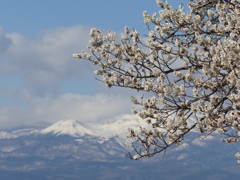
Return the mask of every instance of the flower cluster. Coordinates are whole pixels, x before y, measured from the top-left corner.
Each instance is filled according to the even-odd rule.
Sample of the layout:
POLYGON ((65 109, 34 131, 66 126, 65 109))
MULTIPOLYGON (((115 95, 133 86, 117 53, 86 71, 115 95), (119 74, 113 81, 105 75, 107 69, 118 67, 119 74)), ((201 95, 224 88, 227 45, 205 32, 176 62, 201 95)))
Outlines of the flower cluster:
MULTIPOLYGON (((240 159, 240 152, 239 152, 235 154, 235 157, 238 159, 240 159)), ((236 161, 239 163, 240 163, 240 160, 236 161)))
POLYGON ((80 59, 86 59, 90 61, 97 67, 94 73, 102 77, 99 81, 102 81, 109 87, 115 86, 134 89, 138 92, 143 91, 152 95, 152 98, 139 100, 134 97, 130 97, 133 103, 142 107, 132 111, 153 126, 151 130, 141 129, 141 135, 137 135, 132 129, 128 136, 141 143, 143 148, 139 150, 136 149, 137 155, 131 158, 136 159, 147 156, 149 157, 166 150, 170 146, 174 144, 180 144, 186 134, 196 128, 201 133, 218 133, 225 137, 224 142, 231 143, 237 142, 239 138, 240 124, 240 7, 240 0, 192 0, 188 5, 190 11, 186 13, 182 4, 176 10, 166 1, 155 0, 160 8, 159 13, 155 13, 151 15, 146 11, 143 12, 144 21, 148 27, 147 38, 141 38, 137 30, 126 27, 121 35, 121 41, 118 43, 115 33, 109 31, 105 36, 101 31, 92 28, 90 32, 89 53, 83 51, 79 54, 73 54, 73 57, 80 59))

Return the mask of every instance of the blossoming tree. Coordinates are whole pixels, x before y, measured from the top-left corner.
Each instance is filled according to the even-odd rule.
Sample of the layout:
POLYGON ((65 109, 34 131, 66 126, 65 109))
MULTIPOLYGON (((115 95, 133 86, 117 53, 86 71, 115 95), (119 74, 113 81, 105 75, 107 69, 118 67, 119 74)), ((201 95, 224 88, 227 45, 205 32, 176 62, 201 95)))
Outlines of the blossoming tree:
MULTIPOLYGON (((143 91, 152 95, 150 99, 139 99, 131 97, 133 103, 141 107, 132 111, 150 124, 152 129, 141 128, 140 135, 131 129, 128 136, 141 144, 140 148, 134 145, 136 155, 127 154, 131 158, 136 160, 145 157, 149 157, 165 151, 173 145, 182 143, 186 134, 196 130, 206 136, 212 133, 220 133, 223 141, 227 143, 234 143, 238 141, 240 136, 240 0, 191 0, 188 5, 189 12, 185 12, 182 4, 176 10, 166 2, 156 1, 160 9, 159 14, 150 15, 144 10, 143 15, 149 34, 141 38, 137 30, 126 27, 121 35, 121 40, 117 40, 114 32, 109 32, 104 36, 101 31, 92 28, 90 33, 91 39, 88 47, 89 53, 83 51, 79 54, 72 54, 76 59, 87 59, 97 66, 95 74, 102 76, 101 80, 109 87, 115 86, 134 89, 140 92, 143 91)), ((235 156, 240 159, 240 152, 235 156)))

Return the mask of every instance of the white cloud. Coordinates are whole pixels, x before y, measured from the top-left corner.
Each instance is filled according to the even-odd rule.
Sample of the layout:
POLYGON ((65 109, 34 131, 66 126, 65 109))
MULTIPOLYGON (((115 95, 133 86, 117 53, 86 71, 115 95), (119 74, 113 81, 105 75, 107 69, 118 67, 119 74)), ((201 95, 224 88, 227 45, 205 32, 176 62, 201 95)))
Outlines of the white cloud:
POLYGON ((108 95, 108 94, 85 95, 73 94, 69 93, 54 99, 46 97, 40 97, 36 98, 29 96, 30 97, 25 96, 25 100, 28 100, 28 106, 24 107, 1 108, 0 112, 0 125, 1 129, 4 128, 16 127, 16 126, 29 124, 30 125, 38 124, 40 122, 54 123, 60 120, 67 119, 75 119, 83 122, 100 123, 107 121, 120 114, 131 113, 132 104, 129 98, 125 96, 108 95))
POLYGON ((123 114, 130 113, 133 106, 129 97, 135 93, 135 91, 127 91, 120 88, 113 88, 108 90, 103 83, 101 85, 96 81, 96 85, 90 84, 87 79, 94 79, 93 71, 93 67, 91 63, 86 61, 79 62, 71 57, 72 53, 78 53, 87 46, 89 35, 89 27, 81 26, 77 26, 69 28, 57 28, 53 30, 46 31, 37 39, 30 40, 18 33, 6 34, 0 29, 0 40, 3 39, 1 46, 5 46, 4 57, 0 63, 0 78, 10 82, 6 84, 0 84, 0 89, 2 93, 0 96, 1 100, 0 105, 0 129, 11 128, 22 125, 31 124, 35 124, 41 122, 54 123, 63 119, 74 119, 85 122, 103 122, 113 118, 118 115, 123 114), (79 90, 84 89, 85 94, 92 94, 98 92, 94 95, 82 95, 73 93, 79 90))
POLYGON ((4 33, 2 28, 0 26, 0 52, 1 56, 6 53, 8 49, 11 44, 12 43, 10 38, 7 37, 5 33, 4 33))
POLYGON ((1 63, 0 71, 2 76, 17 76, 22 78, 28 85, 29 90, 38 95, 45 95, 50 92, 57 93, 63 82, 71 79, 80 80, 83 75, 91 69, 90 63, 86 62, 78 63, 71 57, 71 53, 78 52, 86 47, 89 39, 89 27, 81 26, 77 26, 69 28, 57 28, 53 30, 45 31, 39 39, 29 40, 18 33, 8 34, 6 35, 0 30, 0 40, 4 39, 4 47, 8 49, 1 63))

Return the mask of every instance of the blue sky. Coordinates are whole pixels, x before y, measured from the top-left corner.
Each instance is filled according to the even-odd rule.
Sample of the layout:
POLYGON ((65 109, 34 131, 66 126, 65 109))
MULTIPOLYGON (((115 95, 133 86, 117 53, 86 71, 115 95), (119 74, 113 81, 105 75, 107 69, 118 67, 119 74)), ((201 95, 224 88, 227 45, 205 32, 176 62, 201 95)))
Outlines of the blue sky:
MULTIPOLYGON (((7 1, 0 1, 0 113, 0 129, 11 128, 22 125, 33 125, 41 122, 52 123, 64 119, 74 119, 85 122, 102 122, 123 113, 131 113, 131 103, 128 97, 134 92, 121 89, 107 89, 104 84, 97 82, 93 73, 94 68, 87 62, 80 62, 73 59, 71 55, 79 52, 87 46, 89 35, 89 28, 95 27, 105 30, 110 30, 120 33, 126 25, 136 29, 142 34, 146 33, 146 25, 143 23, 142 12, 146 10, 151 13, 160 11, 154 0, 123 0, 119 1, 107 0, 96 0, 86 1, 72 0, 68 1, 64 0, 43 0, 39 1, 25 0, 20 1, 14 0, 7 1)), ((186 4, 187 0, 181 1, 171 0, 168 2, 176 8, 181 2, 186 4)))

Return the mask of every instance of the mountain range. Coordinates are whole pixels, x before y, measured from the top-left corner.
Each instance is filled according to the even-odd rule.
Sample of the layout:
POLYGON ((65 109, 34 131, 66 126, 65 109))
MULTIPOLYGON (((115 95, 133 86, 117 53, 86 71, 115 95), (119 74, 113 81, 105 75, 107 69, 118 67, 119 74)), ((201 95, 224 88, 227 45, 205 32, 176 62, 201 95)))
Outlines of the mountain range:
POLYGON ((143 179, 186 180, 214 179, 223 180, 227 179, 236 180, 240 178, 240 166, 234 156, 236 152, 240 151, 240 147, 238 143, 234 144, 227 144, 220 141, 216 135, 211 135, 203 141, 198 133, 192 133, 187 136, 184 143, 168 150, 165 155, 157 155, 151 158, 147 158, 137 161, 131 160, 124 156, 128 151, 133 152, 130 140, 126 138, 129 128, 135 129, 146 125, 141 119, 136 116, 130 115, 122 115, 106 123, 97 125, 80 122, 72 119, 68 120, 62 120, 45 128, 24 128, 7 131, 0 131, 0 179, 13 180, 38 180, 50 179, 65 180, 119 179, 139 180, 143 179))

